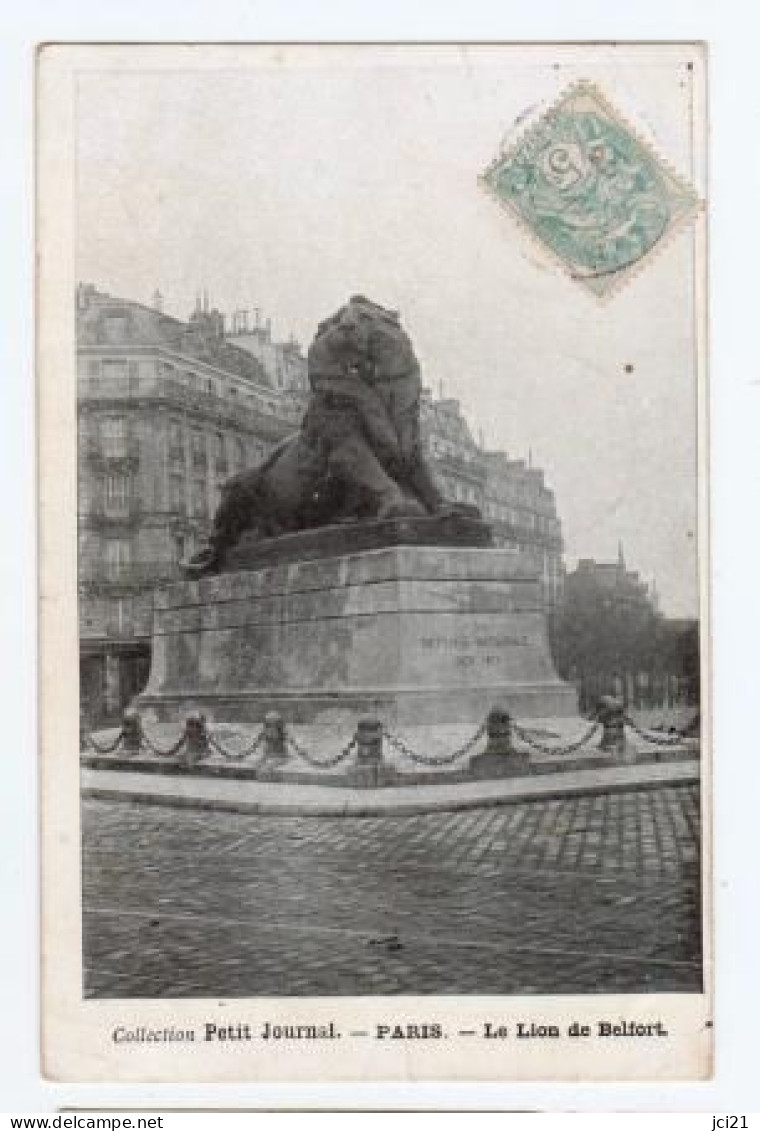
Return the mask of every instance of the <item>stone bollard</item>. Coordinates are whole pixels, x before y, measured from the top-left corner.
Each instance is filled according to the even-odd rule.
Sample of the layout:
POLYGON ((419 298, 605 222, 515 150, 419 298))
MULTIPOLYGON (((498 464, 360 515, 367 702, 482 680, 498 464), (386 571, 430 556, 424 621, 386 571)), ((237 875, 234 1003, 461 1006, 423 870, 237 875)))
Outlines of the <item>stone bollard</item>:
POLYGON ((480 779, 497 778, 522 775, 530 772, 530 759, 527 753, 516 751, 512 744, 512 720, 509 711, 505 708, 497 706, 490 710, 486 720, 487 745, 485 751, 470 758, 469 770, 472 776, 480 779))
POLYGON ((267 757, 281 760, 286 758, 285 724, 282 715, 275 711, 270 711, 265 716, 263 725, 264 735, 264 749, 267 757))
POLYGON ((188 769, 192 768, 200 761, 209 754, 209 739, 205 715, 198 713, 187 717, 185 727, 186 741, 182 755, 182 764, 188 769))
POLYGON ((376 788, 390 783, 396 779, 395 771, 385 762, 383 754, 383 723, 374 717, 363 717, 358 720, 356 732, 356 760, 350 771, 350 779, 353 785, 360 788, 376 788))
POLYGON ((498 707, 492 709, 488 714, 486 722, 487 744, 485 754, 511 755, 515 753, 512 743, 511 717, 508 711, 498 707))
POLYGON ((383 759, 383 729, 381 721, 372 717, 364 717, 358 720, 356 733, 357 749, 357 762, 364 765, 376 765, 381 763, 383 759))
POLYGON ((625 707, 623 701, 613 696, 605 695, 600 698, 597 710, 597 716, 603 728, 602 736, 599 745, 600 750, 622 754, 626 753, 625 720, 625 707))
POLYGON ((124 755, 133 756, 140 753, 143 743, 143 731, 141 717, 138 711, 129 708, 122 714, 122 740, 121 749, 124 755))

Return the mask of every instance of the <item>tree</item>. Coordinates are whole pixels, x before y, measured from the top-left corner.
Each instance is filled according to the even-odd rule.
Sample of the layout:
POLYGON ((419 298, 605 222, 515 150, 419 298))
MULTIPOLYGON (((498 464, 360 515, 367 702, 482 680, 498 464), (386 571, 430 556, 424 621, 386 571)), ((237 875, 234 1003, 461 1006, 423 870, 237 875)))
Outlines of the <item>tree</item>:
POLYGON ((623 563, 609 567, 586 561, 568 576, 563 603, 550 619, 550 639, 557 669, 562 677, 576 684, 579 690, 581 710, 593 709, 602 694, 617 694, 627 702, 650 705, 669 699, 676 685, 678 695, 693 703, 699 702, 699 648, 697 623, 689 621, 669 621, 657 612, 637 576, 626 571, 623 563))

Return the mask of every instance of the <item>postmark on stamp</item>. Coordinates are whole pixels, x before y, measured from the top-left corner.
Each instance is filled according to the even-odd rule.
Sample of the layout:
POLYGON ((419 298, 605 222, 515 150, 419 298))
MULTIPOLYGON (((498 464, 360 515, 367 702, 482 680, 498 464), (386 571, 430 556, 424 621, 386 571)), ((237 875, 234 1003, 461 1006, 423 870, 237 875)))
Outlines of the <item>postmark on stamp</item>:
POLYGON ((686 222, 697 213, 700 203, 695 192, 634 130, 591 82, 573 84, 511 147, 493 161, 480 179, 484 186, 521 224, 550 256, 597 298, 608 298, 686 222))

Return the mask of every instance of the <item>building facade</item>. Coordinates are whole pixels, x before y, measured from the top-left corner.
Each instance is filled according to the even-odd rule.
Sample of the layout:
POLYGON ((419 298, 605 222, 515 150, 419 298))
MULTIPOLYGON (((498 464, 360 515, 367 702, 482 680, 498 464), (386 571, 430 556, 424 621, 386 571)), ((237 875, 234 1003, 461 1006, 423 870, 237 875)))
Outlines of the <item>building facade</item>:
MULTIPOLYGON (((83 715, 92 723, 114 718, 144 685, 149 670, 153 588, 158 583, 180 578, 180 563, 207 537, 223 483, 231 475, 260 461, 275 444, 297 429, 309 394, 306 361, 296 341, 273 342, 270 325, 257 318, 251 327, 239 311, 229 320, 203 297, 186 323, 164 314, 158 293, 152 307, 108 295, 81 284, 76 297, 77 343, 79 496, 78 501, 80 680, 83 715)), ((476 504, 493 527, 497 545, 517 547, 531 557, 542 576, 545 599, 550 607, 560 598, 562 579, 562 537, 552 492, 546 488, 542 472, 497 452, 484 452, 474 441, 457 401, 424 395, 421 414, 423 442, 443 493, 451 499, 476 504)))
POLYGON ((494 541, 497 546, 514 548, 525 554, 539 574, 545 605, 551 609, 561 600, 563 588, 563 544, 560 520, 557 516, 554 493, 546 486, 543 471, 528 465, 524 460, 509 458, 504 452, 484 450, 474 439, 457 400, 450 398, 435 400, 427 391, 422 400, 421 424, 426 452, 443 494, 452 500, 476 505, 493 529, 494 541))
POLYGON ((261 362, 226 340, 220 312, 198 307, 186 324, 156 309, 106 295, 81 285, 77 293, 78 435, 79 483, 78 509, 81 694, 84 710, 96 717, 112 717, 140 690, 148 674, 153 585, 179 576, 179 564, 207 536, 224 479, 257 461, 298 426, 301 410, 292 396, 273 386, 261 362))

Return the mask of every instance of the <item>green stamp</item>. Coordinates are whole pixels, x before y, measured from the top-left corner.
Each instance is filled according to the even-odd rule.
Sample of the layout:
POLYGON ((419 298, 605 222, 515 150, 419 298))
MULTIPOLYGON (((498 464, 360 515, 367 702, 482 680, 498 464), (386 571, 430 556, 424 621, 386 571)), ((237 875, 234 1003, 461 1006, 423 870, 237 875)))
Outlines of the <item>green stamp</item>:
POLYGON ((573 86, 506 152, 500 155, 481 176, 482 183, 532 234, 567 271, 600 298, 608 296, 685 221, 693 217, 700 205, 695 193, 632 129, 592 84, 584 83, 573 86))

